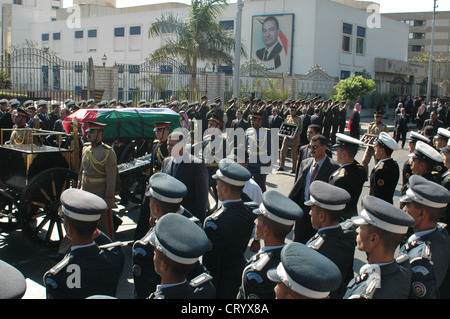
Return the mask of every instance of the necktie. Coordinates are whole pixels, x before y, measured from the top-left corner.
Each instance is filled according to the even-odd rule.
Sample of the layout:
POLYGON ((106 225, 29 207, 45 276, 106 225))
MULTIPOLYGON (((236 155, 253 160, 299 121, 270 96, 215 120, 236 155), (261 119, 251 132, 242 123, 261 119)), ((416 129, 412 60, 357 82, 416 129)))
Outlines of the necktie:
POLYGON ((267 61, 268 57, 268 51, 266 50, 265 49, 264 58, 264 59, 262 60, 267 61))
POLYGON ((318 163, 315 163, 313 167, 313 170, 311 174, 310 183, 312 183, 315 179, 317 177, 318 171, 318 163))

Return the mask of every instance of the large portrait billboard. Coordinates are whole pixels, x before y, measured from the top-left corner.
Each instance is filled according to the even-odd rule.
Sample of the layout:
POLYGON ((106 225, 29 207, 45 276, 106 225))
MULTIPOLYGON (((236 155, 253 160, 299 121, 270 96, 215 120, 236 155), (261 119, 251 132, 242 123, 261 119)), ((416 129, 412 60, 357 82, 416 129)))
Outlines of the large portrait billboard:
POLYGON ((294 21, 294 14, 281 14, 279 15, 261 15, 252 17, 252 30, 251 53, 252 58, 262 62, 265 66, 267 70, 273 73, 291 74, 292 62, 292 57, 294 21))

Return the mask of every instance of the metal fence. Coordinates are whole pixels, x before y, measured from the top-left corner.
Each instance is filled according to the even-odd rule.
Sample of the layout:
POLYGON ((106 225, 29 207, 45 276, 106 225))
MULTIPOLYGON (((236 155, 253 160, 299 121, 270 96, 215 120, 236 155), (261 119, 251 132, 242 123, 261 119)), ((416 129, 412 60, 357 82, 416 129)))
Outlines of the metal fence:
POLYGON ((21 99, 31 99, 60 100, 81 97, 83 89, 87 88, 89 75, 88 62, 66 61, 61 59, 49 51, 35 48, 19 48, 2 54, 0 64, 0 69, 5 77, 10 79, 10 84, 4 84, 0 88, 0 95, 14 97, 21 99))
POLYGON ((172 94, 179 101, 186 99, 191 101, 195 100, 199 100, 201 96, 208 92, 201 88, 205 87, 206 76, 204 68, 198 68, 194 71, 181 63, 169 57, 164 59, 147 59, 139 64, 118 64, 118 74, 119 80, 117 98, 122 101, 129 100, 138 101, 142 99, 149 101, 159 100, 162 99, 167 101, 172 94))

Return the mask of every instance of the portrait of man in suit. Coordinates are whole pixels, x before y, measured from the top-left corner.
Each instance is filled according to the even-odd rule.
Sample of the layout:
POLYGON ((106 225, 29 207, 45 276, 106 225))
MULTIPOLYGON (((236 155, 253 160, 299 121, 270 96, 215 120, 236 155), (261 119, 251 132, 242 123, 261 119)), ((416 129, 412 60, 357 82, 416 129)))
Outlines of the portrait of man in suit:
POLYGON ((272 15, 266 16, 253 17, 253 33, 252 37, 253 57, 263 62, 267 70, 276 73, 286 73, 290 72, 291 41, 292 33, 292 22, 293 20, 292 15, 272 15))

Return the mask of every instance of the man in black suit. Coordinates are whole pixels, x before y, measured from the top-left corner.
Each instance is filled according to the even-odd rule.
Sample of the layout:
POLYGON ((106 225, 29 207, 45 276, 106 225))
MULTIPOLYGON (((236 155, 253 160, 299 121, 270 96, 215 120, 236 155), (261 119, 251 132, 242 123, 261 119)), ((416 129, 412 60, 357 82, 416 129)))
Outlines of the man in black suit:
POLYGON ((397 114, 396 118, 395 137, 395 141, 398 143, 401 138, 402 142, 401 148, 402 147, 403 148, 406 142, 406 140, 408 129, 408 124, 410 120, 410 116, 406 113, 406 108, 402 107, 399 114, 397 114))
POLYGON ((165 158, 162 165, 161 172, 166 173, 173 176, 182 182, 187 187, 188 191, 181 204, 203 223, 205 218, 208 205, 208 188, 209 184, 207 167, 202 161, 202 160, 190 154, 186 150, 186 142, 187 138, 181 132, 175 131, 170 134, 168 139, 167 148, 171 156, 165 158))
POLYGON ((232 121, 232 125, 231 126, 233 129, 242 128, 244 131, 249 128, 249 124, 248 121, 243 118, 243 111, 241 110, 237 110, 236 113, 236 119, 232 121))
POLYGON ((302 208, 305 213, 301 221, 297 221, 294 231, 294 240, 300 242, 305 243, 316 233, 312 226, 310 216, 306 213, 310 209, 304 204, 309 198, 309 188, 311 183, 315 180, 328 181, 332 173, 339 168, 339 164, 334 160, 330 158, 326 155, 327 143, 326 138, 322 135, 317 135, 312 137, 309 144, 311 155, 311 157, 302 161, 298 169, 298 177, 288 197, 298 204, 302 208))
POLYGON ((275 128, 280 128, 283 122, 283 118, 278 114, 279 112, 278 108, 272 108, 272 115, 270 115, 268 120, 270 129, 275 128))
POLYGON ((302 131, 300 137, 300 145, 304 145, 309 143, 309 141, 307 137, 307 132, 308 128, 311 123, 311 116, 306 112, 308 112, 308 108, 307 107, 303 107, 301 111, 302 111, 302 115, 300 115, 300 117, 302 120, 303 126, 302 131))
POLYGON ((272 16, 268 16, 264 21, 262 25, 262 34, 265 47, 260 49, 256 51, 256 55, 259 60, 264 61, 273 61, 273 69, 278 69, 281 65, 281 60, 280 55, 283 49, 283 47, 278 40, 280 32, 279 23, 277 19, 272 16))
MULTIPOLYGON (((305 159, 311 157, 310 147, 309 142, 313 136, 320 135, 321 135, 321 130, 319 126, 315 124, 312 124, 308 126, 307 131, 307 137, 308 143, 304 145, 302 145, 299 149, 297 165, 296 168, 300 167, 300 163, 305 159)), ((332 154, 331 150, 327 147, 326 151, 325 151, 327 156, 331 158, 332 158, 332 154)), ((295 181, 297 181, 299 174, 297 169, 295 181)))

